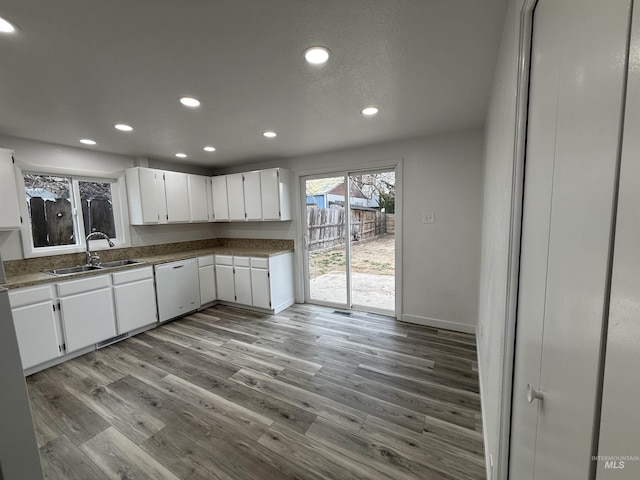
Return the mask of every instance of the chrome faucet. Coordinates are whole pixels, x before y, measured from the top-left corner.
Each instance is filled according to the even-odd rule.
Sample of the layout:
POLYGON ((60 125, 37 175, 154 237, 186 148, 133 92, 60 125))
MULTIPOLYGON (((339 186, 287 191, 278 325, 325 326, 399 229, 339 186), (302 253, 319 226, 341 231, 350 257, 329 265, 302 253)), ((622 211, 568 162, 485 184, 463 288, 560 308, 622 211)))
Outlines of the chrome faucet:
POLYGON ((115 245, 110 239, 107 235, 101 232, 93 232, 86 236, 86 249, 87 265, 98 265, 100 260, 100 256, 96 254, 92 254, 90 250, 90 246, 89 241, 96 238, 101 238, 105 239, 108 243, 109 247, 114 247, 115 245))

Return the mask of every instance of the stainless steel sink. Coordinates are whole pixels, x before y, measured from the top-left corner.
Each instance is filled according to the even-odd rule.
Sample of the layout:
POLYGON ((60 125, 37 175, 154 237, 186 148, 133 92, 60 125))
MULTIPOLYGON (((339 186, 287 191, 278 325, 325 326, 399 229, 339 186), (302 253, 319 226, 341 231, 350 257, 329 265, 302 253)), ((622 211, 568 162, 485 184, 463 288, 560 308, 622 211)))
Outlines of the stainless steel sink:
POLYGON ((98 266, 88 265, 83 265, 81 266, 69 267, 52 270, 45 272, 56 276, 62 276, 93 271, 102 269, 98 266))
POLYGON ((137 264, 144 263, 140 261, 125 259, 127 260, 119 260, 101 263, 100 266, 102 268, 111 268, 137 264))

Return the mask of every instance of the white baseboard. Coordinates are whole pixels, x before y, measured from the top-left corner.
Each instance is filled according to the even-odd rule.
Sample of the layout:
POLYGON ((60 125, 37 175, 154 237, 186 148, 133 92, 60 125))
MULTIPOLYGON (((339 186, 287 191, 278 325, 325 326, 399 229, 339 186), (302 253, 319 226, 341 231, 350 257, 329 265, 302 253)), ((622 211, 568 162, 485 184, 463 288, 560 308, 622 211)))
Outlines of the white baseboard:
POLYGON ((473 334, 476 333, 476 326, 459 323, 446 320, 434 319, 431 318, 412 315, 402 314, 401 321, 438 328, 473 334))
POLYGON ((482 357, 480 350, 479 334, 478 327, 476 327, 476 344, 477 356, 478 372, 480 396, 481 408, 482 427, 485 459, 486 477, 488 480, 492 480, 492 468, 490 454, 488 447, 488 436, 487 438, 485 399, 483 385, 482 365, 480 360, 482 357))

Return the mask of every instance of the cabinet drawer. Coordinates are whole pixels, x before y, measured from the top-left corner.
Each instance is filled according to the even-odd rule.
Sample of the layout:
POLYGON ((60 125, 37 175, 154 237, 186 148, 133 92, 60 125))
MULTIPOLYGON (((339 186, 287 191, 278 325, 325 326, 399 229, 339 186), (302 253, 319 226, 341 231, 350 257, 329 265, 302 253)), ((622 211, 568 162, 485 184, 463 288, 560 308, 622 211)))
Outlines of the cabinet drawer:
POLYGON ((103 275, 77 280, 73 280, 57 284, 58 293, 61 297, 109 287, 110 286, 109 275, 103 275))
POLYGON ((214 264, 214 257, 213 255, 210 255, 206 256, 198 257, 198 266, 201 267, 212 265, 214 264))
POLYGON ((52 296, 51 286, 49 285, 36 287, 12 290, 9 291, 9 297, 11 308, 18 308, 26 305, 30 305, 51 300, 52 296))
POLYGON ((222 255, 215 255, 215 263, 218 265, 227 265, 232 266, 233 264, 233 258, 232 256, 222 255))
POLYGON ((112 274, 113 284, 118 285, 146 279, 153 278, 153 270, 151 266, 135 269, 114 273, 112 274))
POLYGON ((256 268, 262 268, 267 269, 269 265, 269 259, 265 257, 266 258, 260 257, 261 258, 251 257, 250 261, 251 263, 251 267, 256 268))
POLYGON ((233 257, 234 261, 234 266, 246 267, 250 267, 250 258, 248 257, 233 257))

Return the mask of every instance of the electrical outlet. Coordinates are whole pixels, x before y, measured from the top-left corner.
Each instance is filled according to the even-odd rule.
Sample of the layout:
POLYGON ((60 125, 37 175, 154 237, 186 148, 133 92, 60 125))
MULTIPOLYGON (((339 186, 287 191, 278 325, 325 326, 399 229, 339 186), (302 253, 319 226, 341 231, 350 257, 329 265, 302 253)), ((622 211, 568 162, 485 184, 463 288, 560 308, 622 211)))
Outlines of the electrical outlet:
POLYGON ((435 217, 434 212, 423 212, 422 215, 422 223, 427 224, 431 224, 435 223, 435 217))

